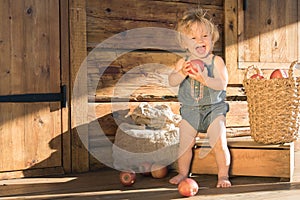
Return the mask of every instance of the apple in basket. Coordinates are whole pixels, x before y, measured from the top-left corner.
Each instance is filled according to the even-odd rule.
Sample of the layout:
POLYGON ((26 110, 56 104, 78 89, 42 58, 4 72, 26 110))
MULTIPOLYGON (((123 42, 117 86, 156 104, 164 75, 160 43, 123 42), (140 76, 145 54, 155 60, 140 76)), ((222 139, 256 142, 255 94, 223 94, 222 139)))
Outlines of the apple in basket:
POLYGON ((183 196, 188 197, 196 195, 198 191, 199 187, 196 181, 191 178, 187 178, 183 180, 179 183, 178 188, 179 193, 183 196))
MULTIPOLYGON (((193 59, 195 60, 192 60, 189 62, 191 67, 192 67, 195 72, 198 72, 198 68, 199 66, 202 72, 204 69, 204 62, 198 59, 193 59)), ((189 73, 194 73, 191 71, 191 70, 187 72, 189 73)))
POLYGON ((270 76, 270 79, 279 78, 287 78, 288 77, 287 73, 283 70, 281 69, 277 69, 273 71, 270 76))
POLYGON ((120 171, 119 179, 120 177, 120 182, 125 186, 130 186, 134 184, 136 180, 136 175, 134 171, 122 171, 121 173, 120 171))
POLYGON ((255 74, 250 77, 252 79, 264 79, 264 76, 260 74, 255 74))

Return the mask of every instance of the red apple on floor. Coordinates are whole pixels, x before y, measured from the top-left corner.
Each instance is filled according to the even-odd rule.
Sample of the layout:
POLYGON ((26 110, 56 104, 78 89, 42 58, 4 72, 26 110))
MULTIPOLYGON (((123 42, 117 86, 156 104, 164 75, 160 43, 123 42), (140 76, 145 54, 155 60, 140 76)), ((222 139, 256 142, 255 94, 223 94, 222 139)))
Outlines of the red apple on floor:
POLYGON ((196 181, 191 178, 187 178, 185 179, 179 183, 178 188, 179 193, 183 196, 188 197, 196 195, 198 191, 199 187, 196 181))
POLYGON ((124 186, 130 186, 134 184, 136 180, 136 176, 135 172, 131 171, 123 171, 121 172, 120 173, 120 177, 119 175, 120 181, 124 186))
POLYGON ((288 76, 286 72, 284 70, 280 69, 277 69, 273 71, 270 76, 270 79, 277 78, 287 78, 288 76))
POLYGON ((143 173, 141 174, 145 176, 150 176, 151 174, 151 168, 152 164, 149 162, 146 162, 142 163, 139 167, 139 172, 143 173))
MULTIPOLYGON (((198 59, 195 59, 190 61, 190 65, 194 70, 194 71, 198 72, 198 68, 199 66, 202 72, 204 69, 204 62, 198 59)), ((193 73, 191 70, 187 72, 192 73, 193 73)))
POLYGON ((156 163, 152 165, 151 168, 151 174, 153 178, 163 178, 168 174, 168 170, 167 166, 162 165, 157 163, 156 163))

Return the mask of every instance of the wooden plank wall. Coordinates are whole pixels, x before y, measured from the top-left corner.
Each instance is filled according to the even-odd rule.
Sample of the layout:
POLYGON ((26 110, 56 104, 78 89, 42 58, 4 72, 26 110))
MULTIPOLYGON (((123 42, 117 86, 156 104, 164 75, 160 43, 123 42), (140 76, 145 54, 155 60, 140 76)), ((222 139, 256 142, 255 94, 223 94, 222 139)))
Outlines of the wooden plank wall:
MULTIPOLYGON (((98 121, 103 131, 112 143, 119 123, 129 120, 123 117, 132 109, 142 102, 150 102, 154 104, 169 104, 175 113, 179 113, 179 105, 176 98, 176 89, 172 88, 166 86, 167 76, 172 68, 170 67, 184 52, 171 42, 165 42, 170 40, 167 34, 165 35, 154 29, 150 39, 154 39, 158 43, 163 42, 163 49, 151 48, 139 48, 143 42, 150 42, 129 37, 126 31, 138 28, 155 27, 171 30, 175 29, 176 21, 183 11, 200 6, 207 10, 219 28, 220 34, 220 39, 215 46, 214 53, 223 57, 225 56, 224 49, 224 23, 225 21, 223 0, 192 0, 188 1, 168 0, 129 0, 125 1, 117 0, 86 0, 86 19, 88 74, 89 114, 89 121, 93 122, 98 121), (131 45, 123 46, 121 44, 126 38, 126 43, 129 39, 131 45), (114 58, 112 62, 109 60, 114 58)), ((231 106, 231 110, 228 114, 228 120, 227 125, 229 134, 234 135, 237 127, 246 132, 249 125, 247 113, 247 106, 243 92, 240 85, 232 85, 228 87, 228 96, 227 100, 231 106)), ((99 133, 90 127, 89 132, 90 150, 99 152, 107 147, 100 142, 106 139, 99 137, 99 133)), ((90 169, 93 170, 104 166, 90 155, 90 169)))

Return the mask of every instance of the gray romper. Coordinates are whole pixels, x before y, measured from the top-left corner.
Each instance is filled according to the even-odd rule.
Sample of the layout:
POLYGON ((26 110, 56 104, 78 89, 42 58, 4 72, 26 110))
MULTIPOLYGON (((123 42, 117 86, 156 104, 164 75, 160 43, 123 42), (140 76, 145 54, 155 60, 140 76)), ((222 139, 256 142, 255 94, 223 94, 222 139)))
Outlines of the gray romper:
MULTIPOLYGON (((213 121, 217 117, 221 115, 227 116, 225 115, 229 110, 229 105, 225 102, 226 92, 225 90, 215 90, 208 87, 204 86, 199 82, 192 79, 187 76, 182 82, 179 87, 178 99, 181 104, 180 113, 183 119, 184 119, 199 132, 206 133, 209 126, 213 121)), ((205 65, 208 71, 208 77, 214 77, 213 73, 214 65, 214 55, 211 65, 205 65)))

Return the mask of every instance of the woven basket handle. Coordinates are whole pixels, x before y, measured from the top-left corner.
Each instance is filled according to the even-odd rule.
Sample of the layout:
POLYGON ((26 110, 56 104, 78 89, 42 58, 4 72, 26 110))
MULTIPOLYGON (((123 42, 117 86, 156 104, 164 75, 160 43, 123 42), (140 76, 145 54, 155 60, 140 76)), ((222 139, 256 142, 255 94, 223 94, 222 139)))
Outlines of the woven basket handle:
POLYGON ((262 69, 260 69, 256 66, 252 65, 250 66, 246 69, 245 75, 244 78, 245 81, 247 79, 248 75, 249 72, 255 70, 256 72, 256 74, 264 75, 263 74, 261 70, 262 69))
POLYGON ((289 78, 293 79, 294 78, 295 78, 294 72, 297 65, 298 63, 299 65, 298 60, 296 60, 292 62, 288 71, 288 74, 289 78))

